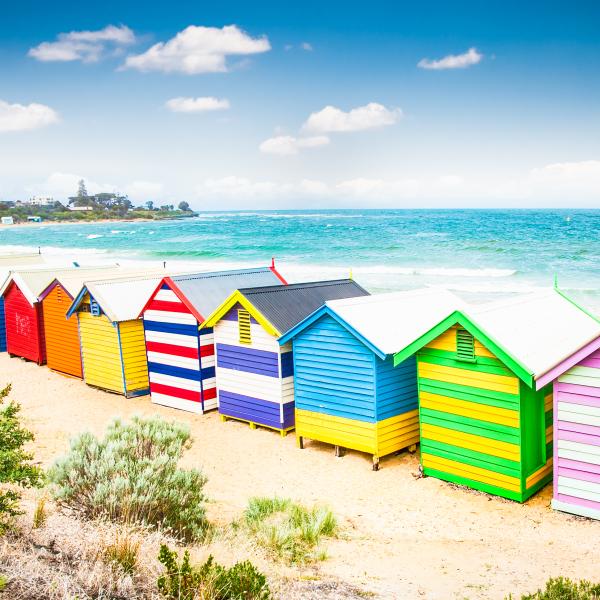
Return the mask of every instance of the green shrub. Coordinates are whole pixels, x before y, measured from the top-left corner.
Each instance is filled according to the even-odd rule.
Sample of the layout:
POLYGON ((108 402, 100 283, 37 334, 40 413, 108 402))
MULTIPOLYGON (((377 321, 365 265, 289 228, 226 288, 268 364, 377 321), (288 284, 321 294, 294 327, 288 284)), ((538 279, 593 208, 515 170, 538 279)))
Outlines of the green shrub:
MULTIPOLYGON (((521 600, 600 600, 600 584, 594 584, 585 580, 575 582, 567 578, 560 577, 548 579, 544 590, 539 590, 532 594, 526 594, 521 596, 521 600)), ((512 594, 507 598, 512 599, 512 594)))
POLYGON ((216 563, 211 555, 203 565, 195 567, 190 564, 189 551, 185 551, 180 565, 178 561, 178 554, 162 544, 158 559, 165 567, 165 572, 158 580, 158 589, 161 595, 169 600, 270 600, 271 594, 264 575, 257 570, 249 561, 238 563, 228 569, 216 563))
POLYGON ((26 452, 23 448, 26 443, 33 441, 34 437, 31 432, 21 427, 19 419, 20 405, 12 401, 4 406, 4 402, 12 387, 9 385, 0 391, 0 533, 6 530, 10 525, 14 517, 20 514, 19 503, 21 495, 17 488, 39 487, 42 483, 42 473, 40 469, 30 463, 33 457, 31 453, 26 452))
POLYGON ((335 517, 327 507, 315 507, 308 509, 287 499, 254 497, 250 499, 248 506, 244 514, 244 522, 259 543, 279 558, 291 563, 302 563, 322 559, 325 554, 317 550, 322 537, 330 537, 336 535, 337 525, 335 517))
POLYGON ((198 469, 183 470, 177 467, 181 455, 191 444, 189 428, 182 424, 166 422, 159 418, 134 417, 129 424, 116 419, 108 428, 104 439, 100 440, 90 433, 85 433, 72 440, 69 454, 58 460, 49 472, 55 497, 58 502, 88 518, 104 517, 116 522, 141 524, 162 528, 179 538, 189 541, 200 539, 205 535, 208 525, 205 514, 203 487, 207 480, 198 469))

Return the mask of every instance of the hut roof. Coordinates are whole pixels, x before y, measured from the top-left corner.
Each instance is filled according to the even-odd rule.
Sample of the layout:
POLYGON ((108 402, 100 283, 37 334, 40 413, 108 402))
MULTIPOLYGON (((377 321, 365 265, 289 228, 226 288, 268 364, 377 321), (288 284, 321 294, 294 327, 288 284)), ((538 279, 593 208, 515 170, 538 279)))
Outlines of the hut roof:
POLYGON ((549 289, 540 292, 466 308, 451 315, 402 349, 395 357, 395 363, 399 362, 436 337, 450 326, 457 323, 469 330, 510 366, 517 375, 531 386, 542 387, 547 381, 546 374, 567 358, 600 336, 600 322, 557 289, 549 289))
POLYGON ((465 304, 455 295, 443 289, 431 288, 388 293, 349 299, 328 301, 325 305, 289 331, 280 339, 280 343, 285 343, 325 314, 329 314, 359 339, 381 358, 396 352, 427 331, 441 320, 465 304))
MULTIPOLYGON (((222 302, 233 292, 240 288, 266 286, 285 283, 285 281, 273 267, 264 267, 211 272, 188 273, 164 278, 159 284, 158 289, 165 283, 170 287, 184 304, 200 322, 217 309, 222 302)), ((145 305, 141 312, 145 310, 145 305)))
POLYGON ((347 279, 338 280, 324 281, 241 289, 235 292, 208 318, 204 325, 209 326, 213 325, 221 319, 235 304, 240 303, 271 333, 279 337, 329 300, 362 296, 370 294, 353 280, 347 279))

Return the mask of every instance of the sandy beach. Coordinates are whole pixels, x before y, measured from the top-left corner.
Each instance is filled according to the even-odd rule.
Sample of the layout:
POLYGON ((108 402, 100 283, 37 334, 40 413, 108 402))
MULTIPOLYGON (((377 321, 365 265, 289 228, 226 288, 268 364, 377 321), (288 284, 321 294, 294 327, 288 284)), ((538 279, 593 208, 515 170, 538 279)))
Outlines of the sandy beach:
MULTIPOLYGON (((339 538, 328 544, 328 559, 306 575, 340 580, 383 598, 502 598, 508 594, 534 590, 552 576, 597 579, 600 547, 600 523, 550 510, 550 485, 523 505, 457 487, 432 478, 419 478, 418 454, 405 453, 383 460, 380 472, 370 470, 370 457, 353 452, 336 459, 330 446, 307 442, 305 450, 297 449, 293 433, 284 439, 270 430, 250 430, 246 424, 232 422, 222 423, 215 412, 201 417, 152 405, 148 396, 129 400, 88 387, 83 383, 5 354, 0 357, 2 380, 13 384, 12 397, 22 404, 25 422, 36 434, 34 449, 37 460, 47 466, 67 449, 70 437, 86 429, 100 435, 113 417, 127 418, 134 414, 158 414, 167 419, 189 423, 195 444, 185 455, 184 464, 201 467, 208 477, 209 517, 214 523, 225 524, 238 517, 252 495, 279 495, 310 503, 326 503, 335 511, 343 528, 339 538)), ((270 574, 282 575, 284 567, 259 562, 270 574)))

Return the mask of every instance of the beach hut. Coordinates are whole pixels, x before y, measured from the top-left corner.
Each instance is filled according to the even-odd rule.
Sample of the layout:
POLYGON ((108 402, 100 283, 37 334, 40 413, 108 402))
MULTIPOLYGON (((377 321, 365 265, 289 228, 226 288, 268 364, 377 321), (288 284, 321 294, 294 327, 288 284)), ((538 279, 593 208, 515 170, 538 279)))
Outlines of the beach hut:
POLYGON ((580 316, 581 340, 588 339, 586 343, 565 358, 554 368, 535 382, 539 387, 553 381, 553 428, 554 446, 553 469, 553 492, 552 507, 558 510, 592 518, 600 519, 600 325, 580 316))
MULTIPOLYGON (((39 252, 37 253, 0 255, 0 286, 3 286, 10 274, 10 271, 16 269, 34 265, 44 265, 44 259, 39 252)), ((0 295, 0 352, 4 352, 7 350, 6 343, 6 329, 4 303, 4 297, 0 295)))
POLYGON ((552 479, 552 382, 543 377, 561 361, 584 345, 597 330, 597 322, 554 289, 542 292, 456 311, 394 355, 394 364, 400 364, 416 353, 418 374, 421 459, 424 474, 522 502, 552 479))
POLYGON ((202 327, 213 327, 216 356, 216 375, 219 411, 223 420, 230 418, 249 422, 252 428, 258 425, 278 430, 283 434, 294 428, 293 358, 291 343, 280 346, 276 340, 328 300, 368 295, 366 291, 351 279, 241 289, 229 296, 204 323, 202 327))
POLYGON ((81 351, 77 318, 74 314, 66 319, 66 314, 74 298, 81 289, 85 282, 89 280, 123 276, 127 272, 117 266, 107 265, 90 269, 82 267, 75 272, 66 272, 58 275, 42 292, 39 297, 42 309, 45 342, 46 364, 52 370, 78 378, 83 378, 81 351))
POLYGON ((56 276, 56 273, 74 271, 77 267, 70 267, 60 268, 52 267, 36 269, 12 271, 0 289, 0 295, 4 300, 7 350, 10 355, 21 357, 40 364, 46 363, 43 317, 39 298, 40 294, 56 276))
POLYGON ((157 287, 142 311, 149 375, 151 399, 155 403, 200 414, 217 407, 213 333, 211 328, 198 329, 200 325, 235 289, 286 283, 272 263, 271 267, 188 274, 164 278, 157 287))
POLYGON ((419 440, 417 378, 415 357, 409 357, 399 366, 394 369, 393 354, 408 343, 421 335, 463 304, 451 292, 435 289, 423 289, 332 301, 328 302, 280 338, 280 345, 292 342, 294 361, 294 383, 296 434, 299 447, 303 447, 305 438, 335 445, 337 455, 345 448, 372 454, 374 471, 378 469, 380 458, 416 444, 419 440))
POLYGON ((148 372, 142 320, 138 318, 141 310, 164 275, 164 271, 160 276, 156 273, 98 281, 88 281, 78 293, 67 312, 67 318, 77 314, 80 339, 84 381, 91 386, 132 397, 147 394, 149 390, 148 372))

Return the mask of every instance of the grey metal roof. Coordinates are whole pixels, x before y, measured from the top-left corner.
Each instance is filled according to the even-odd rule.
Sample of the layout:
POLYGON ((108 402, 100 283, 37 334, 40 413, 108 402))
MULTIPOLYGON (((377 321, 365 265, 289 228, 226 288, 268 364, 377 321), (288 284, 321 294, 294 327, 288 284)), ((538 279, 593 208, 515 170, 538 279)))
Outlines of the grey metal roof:
POLYGON ((276 284, 281 284, 281 280, 270 267, 244 269, 216 272, 207 272, 174 276, 170 278, 185 297, 189 304, 189 308, 199 314, 202 318, 206 318, 235 291, 241 288, 268 286, 276 284))
POLYGON ((251 303, 282 335, 323 305, 325 301, 371 295, 367 291, 354 281, 350 279, 323 281, 257 288, 243 289, 238 289, 251 303))

